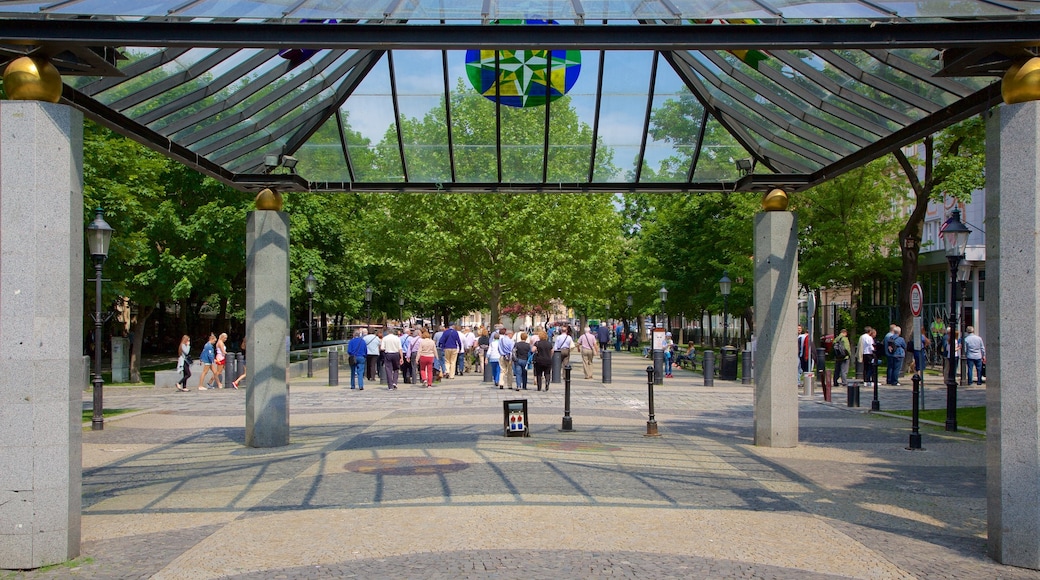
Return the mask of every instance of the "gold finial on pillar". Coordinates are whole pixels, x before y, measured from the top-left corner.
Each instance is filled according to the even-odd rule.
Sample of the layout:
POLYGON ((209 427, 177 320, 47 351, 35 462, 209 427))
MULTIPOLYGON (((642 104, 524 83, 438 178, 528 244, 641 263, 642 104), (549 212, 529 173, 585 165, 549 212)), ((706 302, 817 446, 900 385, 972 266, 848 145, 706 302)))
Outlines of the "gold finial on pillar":
POLYGON ((1008 104, 1022 103, 1035 100, 1040 100, 1040 57, 1034 57, 1027 61, 1013 64, 1004 75, 1001 85, 1001 90, 1004 102, 1008 104))
POLYGON ((44 58, 24 56, 12 61, 7 67, 3 74, 4 89, 9 99, 14 100, 32 100, 56 103, 60 100, 62 92, 62 81, 61 76, 56 67, 48 60, 44 58))
POLYGON ((255 206, 257 210, 264 210, 281 211, 283 206, 283 199, 282 194, 273 188, 265 188, 258 193, 255 202, 255 206))
POLYGON ((783 189, 775 188, 763 196, 762 203, 762 207, 764 211, 786 211, 788 207, 789 199, 787 194, 783 189))

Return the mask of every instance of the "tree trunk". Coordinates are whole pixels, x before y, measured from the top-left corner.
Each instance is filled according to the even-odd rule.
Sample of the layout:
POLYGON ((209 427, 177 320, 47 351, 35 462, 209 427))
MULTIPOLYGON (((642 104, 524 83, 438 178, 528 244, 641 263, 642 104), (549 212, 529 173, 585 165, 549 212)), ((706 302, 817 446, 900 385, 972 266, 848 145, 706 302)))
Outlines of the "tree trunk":
POLYGON ((130 355, 130 382, 135 383, 141 383, 140 362, 144 336, 146 325, 150 317, 155 310, 155 305, 146 306, 139 305, 137 318, 131 322, 131 333, 133 337, 133 342, 130 355))
MULTIPOLYGON (((933 143, 930 137, 925 140, 925 180, 922 184, 917 178, 915 170, 900 149, 893 152, 907 176, 915 193, 915 206, 906 223, 899 233, 899 242, 901 254, 901 274, 898 289, 899 325, 903 330, 902 337, 908 338, 912 323, 912 316, 910 308, 910 288, 917 280, 920 246, 924 220, 931 191, 934 186, 932 177, 933 155, 933 143)), ((909 357, 905 357, 902 372, 906 370, 911 362, 909 357)))

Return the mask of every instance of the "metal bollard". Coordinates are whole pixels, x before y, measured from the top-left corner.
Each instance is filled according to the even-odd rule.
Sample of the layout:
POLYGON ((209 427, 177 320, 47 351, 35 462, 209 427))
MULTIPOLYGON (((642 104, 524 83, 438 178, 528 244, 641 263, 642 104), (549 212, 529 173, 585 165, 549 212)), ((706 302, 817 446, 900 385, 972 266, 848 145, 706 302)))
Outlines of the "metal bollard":
POLYGON ((562 354, 558 351, 554 351, 552 355, 551 382, 554 383, 559 383, 561 380, 561 376, 562 354))
POLYGON ((922 450, 922 442, 921 435, 919 431, 919 393, 921 385, 921 374, 914 374, 912 378, 912 431, 909 440, 909 446, 905 449, 912 450, 922 450))
POLYGON ((647 431, 645 436, 650 437, 659 436, 657 423, 655 417, 653 391, 656 375, 654 367, 648 366, 646 370, 647 374, 648 386, 649 419, 647 422, 647 431))
POLYGON ((654 380, 655 384, 663 384, 664 372, 664 352, 661 350, 653 350, 653 358, 654 380))
POLYGON ((745 385, 751 384, 752 380, 751 373, 752 375, 752 354, 750 350, 746 350, 742 352, 742 378, 741 383, 745 385))
POLYGON ((609 350, 605 349, 601 351, 602 363, 602 384, 609 384, 612 382, 611 369, 611 360, 612 352, 609 350))
POLYGON ((568 364, 563 370, 565 375, 564 384, 565 401, 564 414, 560 431, 565 432, 569 432, 573 431, 572 419, 570 415, 571 399, 570 395, 571 391, 571 365, 568 364))
POLYGON ((330 350, 328 354, 328 386, 338 386, 339 382, 338 375, 339 353, 337 350, 330 350))
POLYGON ((850 380, 847 386, 847 407, 860 407, 860 381, 856 380, 850 380))
POLYGON ((702 366, 704 381, 704 386, 714 386, 714 352, 709 350, 704 353, 702 362, 702 366))
POLYGON ((493 381, 493 377, 492 370, 490 366, 486 361, 482 361, 483 374, 482 381, 484 383, 489 383, 493 381))
POLYGON ((816 383, 822 386, 825 382, 826 360, 826 350, 822 347, 816 349, 815 355, 816 359, 816 383))

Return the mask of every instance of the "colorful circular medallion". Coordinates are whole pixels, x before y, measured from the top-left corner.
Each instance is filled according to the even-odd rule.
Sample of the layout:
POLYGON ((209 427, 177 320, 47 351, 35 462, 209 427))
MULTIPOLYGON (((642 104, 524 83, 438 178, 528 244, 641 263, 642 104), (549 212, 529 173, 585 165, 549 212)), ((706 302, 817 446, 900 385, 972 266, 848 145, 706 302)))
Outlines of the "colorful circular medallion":
MULTIPOLYGON (((467 50, 466 55, 466 71, 472 86, 485 97, 492 101, 498 100, 504 105, 520 108, 541 106, 566 94, 574 85, 579 75, 581 66, 581 51, 574 50, 467 50)), ((554 25, 554 20, 501 20, 498 24, 554 25)))

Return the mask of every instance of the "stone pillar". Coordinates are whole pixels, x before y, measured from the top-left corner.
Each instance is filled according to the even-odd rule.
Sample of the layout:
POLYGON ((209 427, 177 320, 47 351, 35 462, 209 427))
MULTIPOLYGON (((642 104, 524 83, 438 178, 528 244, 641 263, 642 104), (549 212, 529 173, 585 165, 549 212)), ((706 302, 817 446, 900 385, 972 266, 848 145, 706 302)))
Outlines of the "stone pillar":
POLYGON ((257 210, 249 214, 247 222, 246 245, 247 272, 246 323, 248 388, 246 394, 246 442, 247 446, 263 448, 283 446, 289 444, 289 387, 287 379, 287 343, 289 336, 289 216, 283 212, 268 210, 257 210))
POLYGON ((794 213, 785 211, 768 211, 755 215, 754 250, 754 312, 757 343, 755 367, 754 428, 756 445, 768 447, 795 447, 798 442, 797 344, 797 221, 794 213))
POLYGON ((1040 309, 1037 298, 1040 276, 1036 263, 1040 262, 1040 205, 1036 196, 1040 188, 1040 101, 995 108, 987 122, 986 221, 987 295, 985 300, 987 327, 987 458, 988 550, 991 557, 1004 564, 1040 570, 1040 413, 1040 368, 1035 363, 1040 335, 1040 309), (1009 357, 1002 357, 1002 337, 1009 338, 1009 357))
POLYGON ((0 569, 29 569, 77 558, 80 549, 82 397, 86 381, 83 362, 84 326, 84 226, 82 184, 82 114, 66 106, 30 101, 1 101, 0 106, 0 569))

